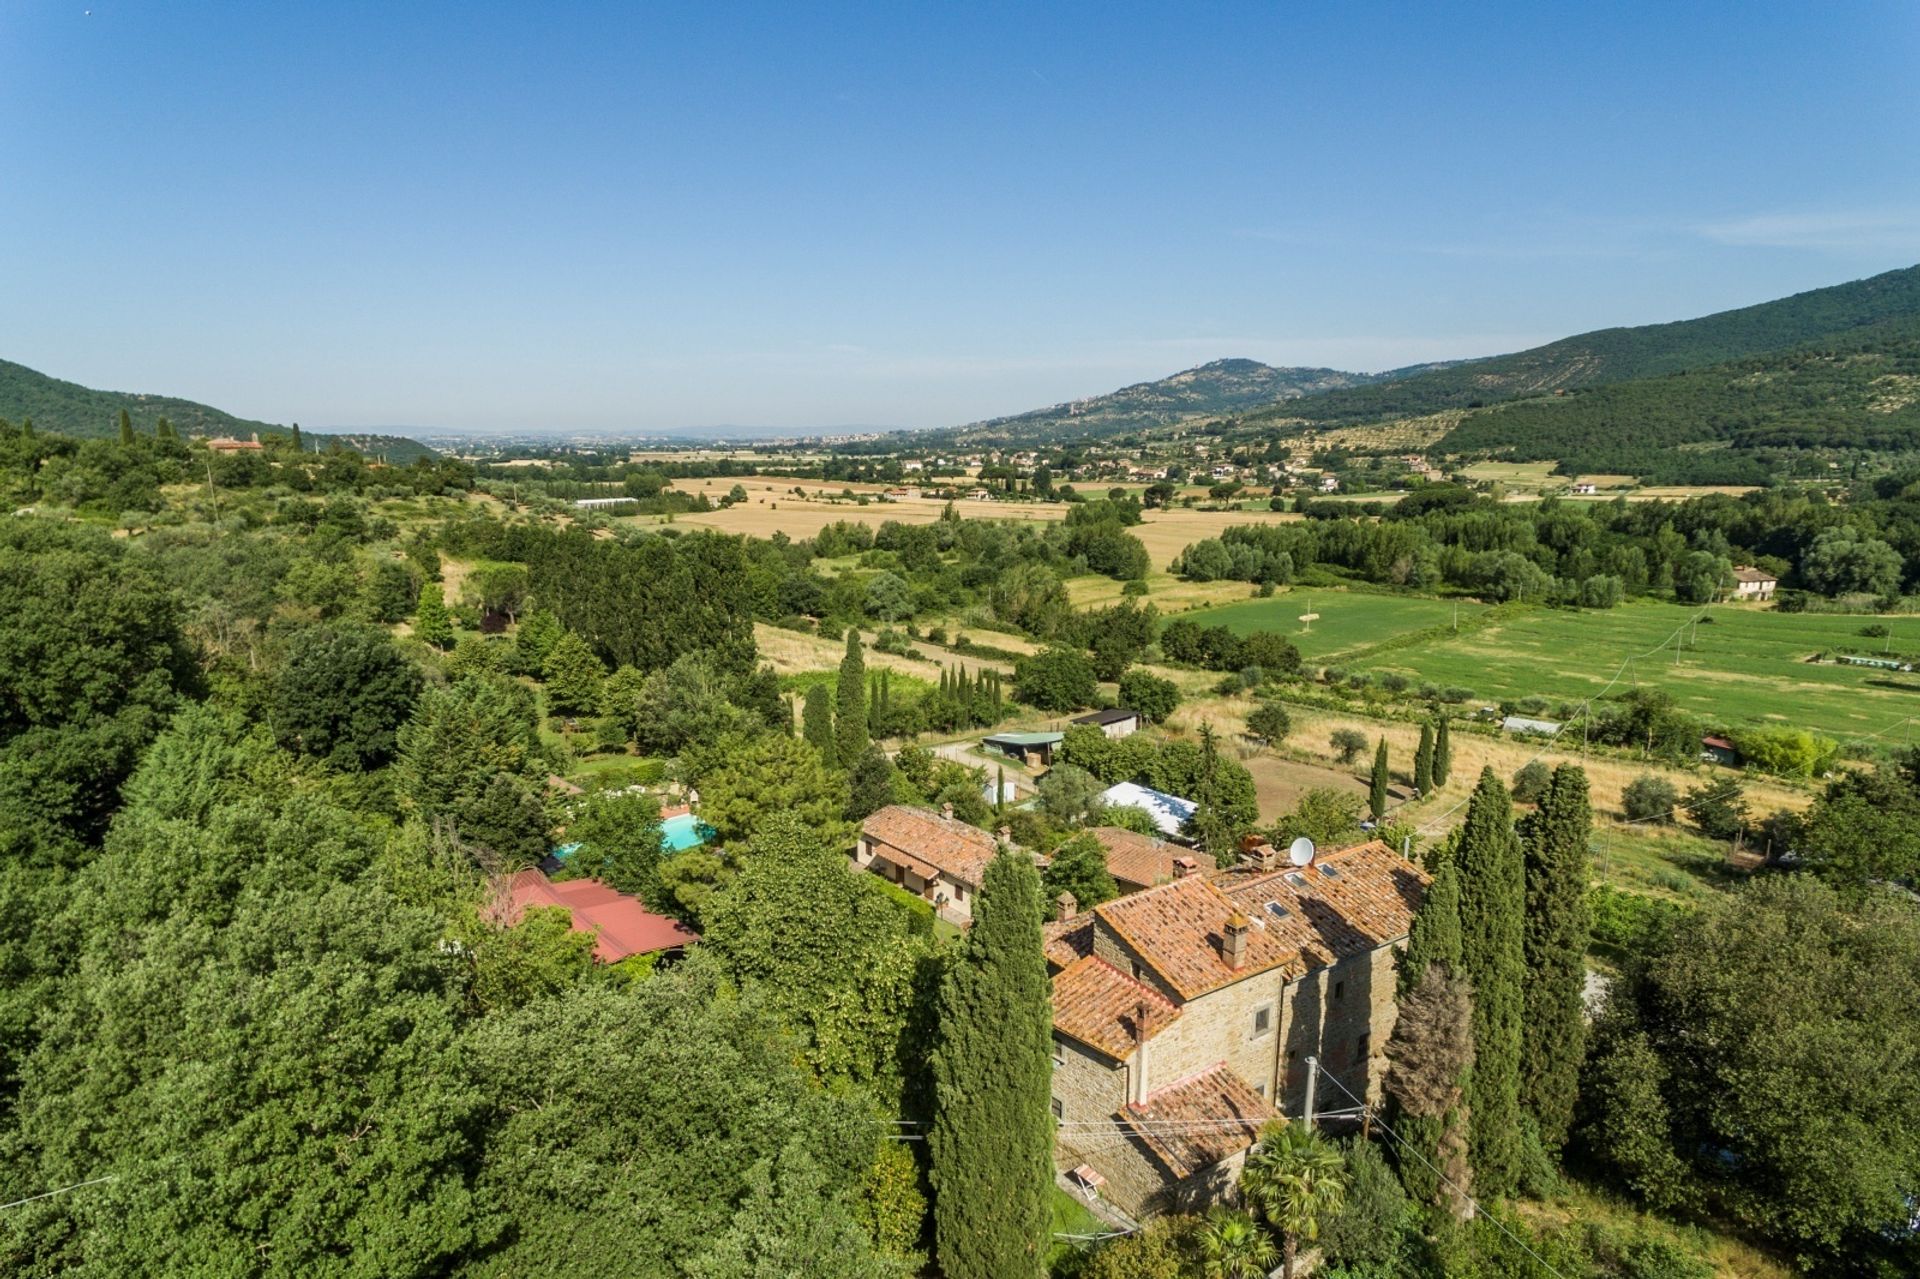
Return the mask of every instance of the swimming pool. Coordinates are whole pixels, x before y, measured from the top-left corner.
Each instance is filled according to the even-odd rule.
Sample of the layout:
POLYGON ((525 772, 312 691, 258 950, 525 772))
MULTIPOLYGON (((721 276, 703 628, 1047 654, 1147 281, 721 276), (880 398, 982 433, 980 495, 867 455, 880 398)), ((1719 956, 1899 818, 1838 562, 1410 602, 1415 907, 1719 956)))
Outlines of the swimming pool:
POLYGON ((664 819, 662 823, 663 841, 667 852, 678 852, 704 844, 711 830, 689 813, 681 813, 664 819))

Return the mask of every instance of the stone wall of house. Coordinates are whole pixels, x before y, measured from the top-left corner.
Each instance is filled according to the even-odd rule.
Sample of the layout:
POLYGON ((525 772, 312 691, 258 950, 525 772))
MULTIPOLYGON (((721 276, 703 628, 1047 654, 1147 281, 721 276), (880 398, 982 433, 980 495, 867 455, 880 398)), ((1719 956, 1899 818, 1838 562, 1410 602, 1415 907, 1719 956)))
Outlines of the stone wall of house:
POLYGON ((1057 1122, 1067 1126, 1055 1132, 1055 1159, 1060 1170, 1069 1170, 1084 1163, 1097 1170, 1108 1181, 1101 1194, 1131 1215, 1140 1216, 1167 1190, 1167 1176, 1141 1143, 1113 1117, 1127 1104, 1130 1068, 1057 1033, 1051 1095, 1058 1106, 1057 1122))

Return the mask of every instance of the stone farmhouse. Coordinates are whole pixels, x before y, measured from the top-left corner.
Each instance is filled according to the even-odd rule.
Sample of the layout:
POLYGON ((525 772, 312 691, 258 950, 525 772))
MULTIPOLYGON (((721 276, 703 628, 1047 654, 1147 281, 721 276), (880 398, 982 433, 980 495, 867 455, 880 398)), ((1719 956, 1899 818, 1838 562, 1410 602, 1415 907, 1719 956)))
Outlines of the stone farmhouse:
POLYGON ((1114 826, 1090 827, 1088 832, 1098 840, 1106 853, 1107 867, 1121 893, 1128 894, 1165 883, 1197 869, 1198 864, 1192 850, 1165 840, 1114 826))
MULTIPOLYGON (((1128 1213, 1141 1216, 1203 1208, 1230 1189, 1261 1126, 1277 1116, 1303 1114, 1309 1055, 1356 1095, 1377 1098, 1384 1069, 1382 1051, 1396 1016, 1394 961, 1430 878, 1382 842, 1321 854, 1309 865, 1295 868, 1263 845, 1225 873, 1181 867, 1173 880, 1047 925, 1047 957, 1053 985, 1054 1064, 1052 1097, 1058 1164, 1128 1213)), ((1341 1094, 1324 1082, 1319 1093, 1323 1110, 1341 1094)))
POLYGON ((1777 575, 1752 566, 1736 566, 1733 570, 1734 584, 1731 598, 1738 600, 1766 600, 1771 598, 1778 586, 1777 575))
POLYGON ((994 836, 955 817, 950 804, 941 812, 908 805, 890 805, 865 818, 853 855, 854 866, 871 871, 930 902, 943 917, 960 926, 970 922, 973 905, 979 893, 985 868, 995 855, 999 844, 994 836))

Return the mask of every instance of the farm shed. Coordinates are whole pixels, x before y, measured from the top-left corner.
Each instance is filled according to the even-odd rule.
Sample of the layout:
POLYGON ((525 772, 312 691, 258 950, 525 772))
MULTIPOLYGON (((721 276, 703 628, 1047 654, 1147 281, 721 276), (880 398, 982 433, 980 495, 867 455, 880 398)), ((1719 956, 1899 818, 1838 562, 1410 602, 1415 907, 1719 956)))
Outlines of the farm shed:
POLYGON ((1725 737, 1714 735, 1704 735, 1701 740, 1701 755, 1704 760, 1730 767, 1738 767, 1743 763, 1743 758, 1734 743, 1725 737))
POLYGON ((985 737, 982 744, 988 749, 1018 760, 1023 763, 1037 762, 1044 766, 1051 766, 1054 749, 1060 744, 1064 736, 1062 732, 1013 732, 996 734, 985 737))
POLYGON ((1560 722, 1509 715, 1501 719, 1501 727, 1505 731, 1521 735, 1537 735, 1552 736, 1558 734, 1562 727, 1560 722))

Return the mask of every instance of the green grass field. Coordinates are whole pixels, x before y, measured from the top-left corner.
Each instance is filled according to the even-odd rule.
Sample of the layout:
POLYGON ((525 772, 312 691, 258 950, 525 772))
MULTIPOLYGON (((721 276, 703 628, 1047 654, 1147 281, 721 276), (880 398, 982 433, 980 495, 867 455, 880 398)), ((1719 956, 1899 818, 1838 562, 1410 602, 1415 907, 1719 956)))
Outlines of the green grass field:
POLYGON ((1203 625, 1225 625, 1239 635, 1265 629, 1285 634, 1309 661, 1319 663, 1336 662, 1345 654, 1412 631, 1452 624, 1456 613, 1463 624, 1486 608, 1474 602, 1332 590, 1295 588, 1266 599, 1256 599, 1180 615, 1203 625), (1304 626, 1297 618, 1308 611, 1319 613, 1318 619, 1304 626))
MULTIPOLYGON (((1595 697, 1620 673, 1610 692, 1617 694, 1637 683, 1666 689, 1687 709, 1719 727, 1765 724, 1803 727, 1844 741, 1880 732, 1909 716, 1920 716, 1920 676, 1805 662, 1807 656, 1828 646, 1879 646, 1858 633, 1871 619, 1858 616, 1784 614, 1725 607, 1703 609, 1639 600, 1606 611, 1534 610, 1459 637, 1437 637, 1360 663, 1370 669, 1400 672, 1423 681, 1471 688, 1482 703, 1537 694, 1562 702, 1595 697), (1714 619, 1691 628, 1691 642, 1675 664, 1674 633, 1695 616, 1714 619)), ((1879 619, 1891 628, 1894 653, 1920 648, 1920 616, 1879 619)), ((1427 624, 1450 604, 1376 597, 1383 606, 1417 604, 1405 629, 1427 624)))

